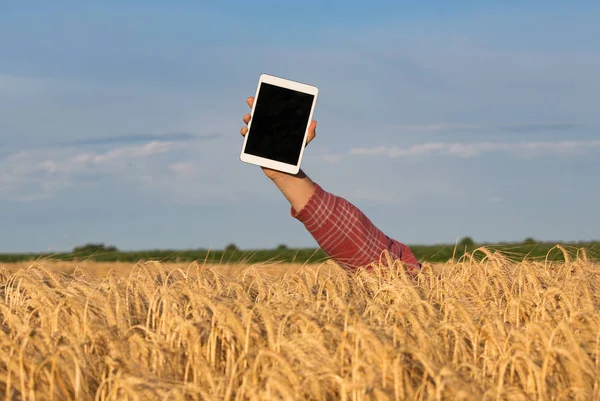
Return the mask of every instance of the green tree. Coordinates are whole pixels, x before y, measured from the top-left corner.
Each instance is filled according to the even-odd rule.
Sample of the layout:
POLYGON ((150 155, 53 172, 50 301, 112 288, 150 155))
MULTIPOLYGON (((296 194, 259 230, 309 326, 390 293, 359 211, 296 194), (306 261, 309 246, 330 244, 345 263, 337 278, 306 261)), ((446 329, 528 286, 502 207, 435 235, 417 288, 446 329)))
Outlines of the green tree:
POLYGON ((238 251, 239 249, 235 244, 231 243, 225 247, 225 252, 233 253, 238 251))
POLYGON ((471 237, 467 236, 461 239, 458 245, 459 245, 459 249, 464 250, 464 249, 469 250, 471 250, 475 248, 476 244, 474 240, 471 237))
POLYGON ((532 237, 528 237, 524 240, 524 244, 531 245, 535 244, 538 242, 532 237))
POLYGON ((101 243, 88 243, 88 244, 74 248, 72 253, 78 255, 87 255, 101 253, 114 252, 118 252, 118 249, 114 246, 107 246, 101 243))

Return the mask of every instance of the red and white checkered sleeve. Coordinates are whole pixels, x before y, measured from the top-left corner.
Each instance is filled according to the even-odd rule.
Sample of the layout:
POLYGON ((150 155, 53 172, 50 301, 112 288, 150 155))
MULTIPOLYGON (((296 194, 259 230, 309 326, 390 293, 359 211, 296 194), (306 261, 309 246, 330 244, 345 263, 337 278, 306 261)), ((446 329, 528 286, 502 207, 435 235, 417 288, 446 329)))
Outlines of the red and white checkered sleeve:
POLYGON ((371 222, 359 209, 343 198, 334 195, 323 190, 320 186, 316 184, 316 189, 306 205, 298 213, 291 209, 291 215, 303 224, 327 255, 343 265, 352 269, 360 267, 368 267, 371 263, 380 261, 385 249, 394 257, 402 259, 408 266, 410 270, 420 266, 416 259, 408 247, 388 237, 371 222))

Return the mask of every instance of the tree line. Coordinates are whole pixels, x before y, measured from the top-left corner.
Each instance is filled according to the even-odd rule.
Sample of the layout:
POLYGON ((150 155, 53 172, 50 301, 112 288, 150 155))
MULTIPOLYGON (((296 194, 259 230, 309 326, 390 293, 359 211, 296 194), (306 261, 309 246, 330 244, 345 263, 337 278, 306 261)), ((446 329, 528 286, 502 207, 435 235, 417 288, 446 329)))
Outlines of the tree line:
MULTIPOLYGON (((251 263, 270 262, 301 263, 319 263, 327 260, 327 256, 320 248, 291 248, 283 243, 272 249, 241 249, 232 243, 220 250, 199 249, 193 250, 168 250, 122 251, 115 246, 98 243, 89 243, 75 248, 70 252, 56 253, 0 254, 0 262, 9 263, 46 259, 72 261, 91 260, 101 262, 133 262, 155 260, 163 262, 190 262, 195 261, 211 263, 251 263)), ((518 243, 478 243, 470 237, 465 237, 454 244, 408 245, 420 261, 432 263, 444 263, 450 260, 456 260, 482 246, 503 252, 506 256, 516 260, 527 258, 531 260, 547 258, 558 261, 564 261, 563 252, 555 247, 557 242, 540 242, 530 237, 518 243)), ((600 241, 559 243, 575 257, 581 249, 585 249, 587 257, 600 261, 600 241)), ((484 257, 476 252, 474 257, 484 257)))

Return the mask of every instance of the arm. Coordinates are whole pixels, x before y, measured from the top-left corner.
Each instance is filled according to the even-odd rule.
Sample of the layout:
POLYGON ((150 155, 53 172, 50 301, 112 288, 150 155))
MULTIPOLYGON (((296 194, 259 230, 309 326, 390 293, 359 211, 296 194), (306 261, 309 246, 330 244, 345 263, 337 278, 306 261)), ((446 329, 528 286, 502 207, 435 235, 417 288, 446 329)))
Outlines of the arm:
POLYGON ((299 211, 303 209, 308 202, 315 191, 317 186, 302 170, 296 175, 281 173, 275 173, 270 176, 271 179, 289 202, 293 210, 299 211))
MULTIPOLYGON (((290 203, 292 216, 301 221, 327 255, 348 268, 366 267, 373 262, 379 262, 384 250, 388 251, 392 256, 403 261, 407 266, 408 270, 412 272, 421 267, 414 255, 406 245, 388 237, 382 232, 356 207, 344 199, 327 192, 308 178, 302 171, 296 175, 291 175, 262 167, 263 171, 276 185, 290 203)), ((316 137, 316 121, 312 121, 309 127, 307 145, 316 137)), ((243 116, 244 123, 248 124, 251 118, 250 113, 243 116)), ((254 97, 248 97, 247 102, 248 106, 252 108, 254 97)), ((248 131, 247 125, 240 130, 241 135, 245 136, 248 131)))
POLYGON ((380 230, 357 208, 346 200, 325 191, 302 172, 297 175, 279 175, 271 179, 291 204, 291 215, 303 224, 326 254, 343 265, 352 269, 360 267, 366 267, 374 262, 379 262, 384 250, 388 251, 392 256, 403 261, 411 272, 421 267, 414 255, 407 246, 387 236, 380 230))

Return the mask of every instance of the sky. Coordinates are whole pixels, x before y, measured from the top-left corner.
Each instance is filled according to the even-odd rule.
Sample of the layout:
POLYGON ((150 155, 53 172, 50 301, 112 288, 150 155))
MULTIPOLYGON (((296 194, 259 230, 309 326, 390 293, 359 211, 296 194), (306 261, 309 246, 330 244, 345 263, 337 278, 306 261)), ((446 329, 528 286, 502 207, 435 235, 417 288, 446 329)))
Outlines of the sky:
POLYGON ((600 3, 591 1, 423 2, 393 1, 317 1, 287 2, 258 0, 251 2, 218 1, 0 2, 0 252, 61 252, 92 241, 109 244, 125 250, 219 248, 233 242, 243 249, 317 245, 301 224, 290 216, 290 205, 258 167, 240 162, 242 117, 249 110, 244 100, 255 93, 259 75, 265 73, 315 85, 320 89, 314 117, 318 121, 317 136, 305 152, 301 168, 324 189, 352 202, 389 236, 407 244, 454 243, 458 237, 470 236, 476 241, 519 241, 527 237, 551 241, 600 240, 600 117, 598 101, 600 90, 600 3))

